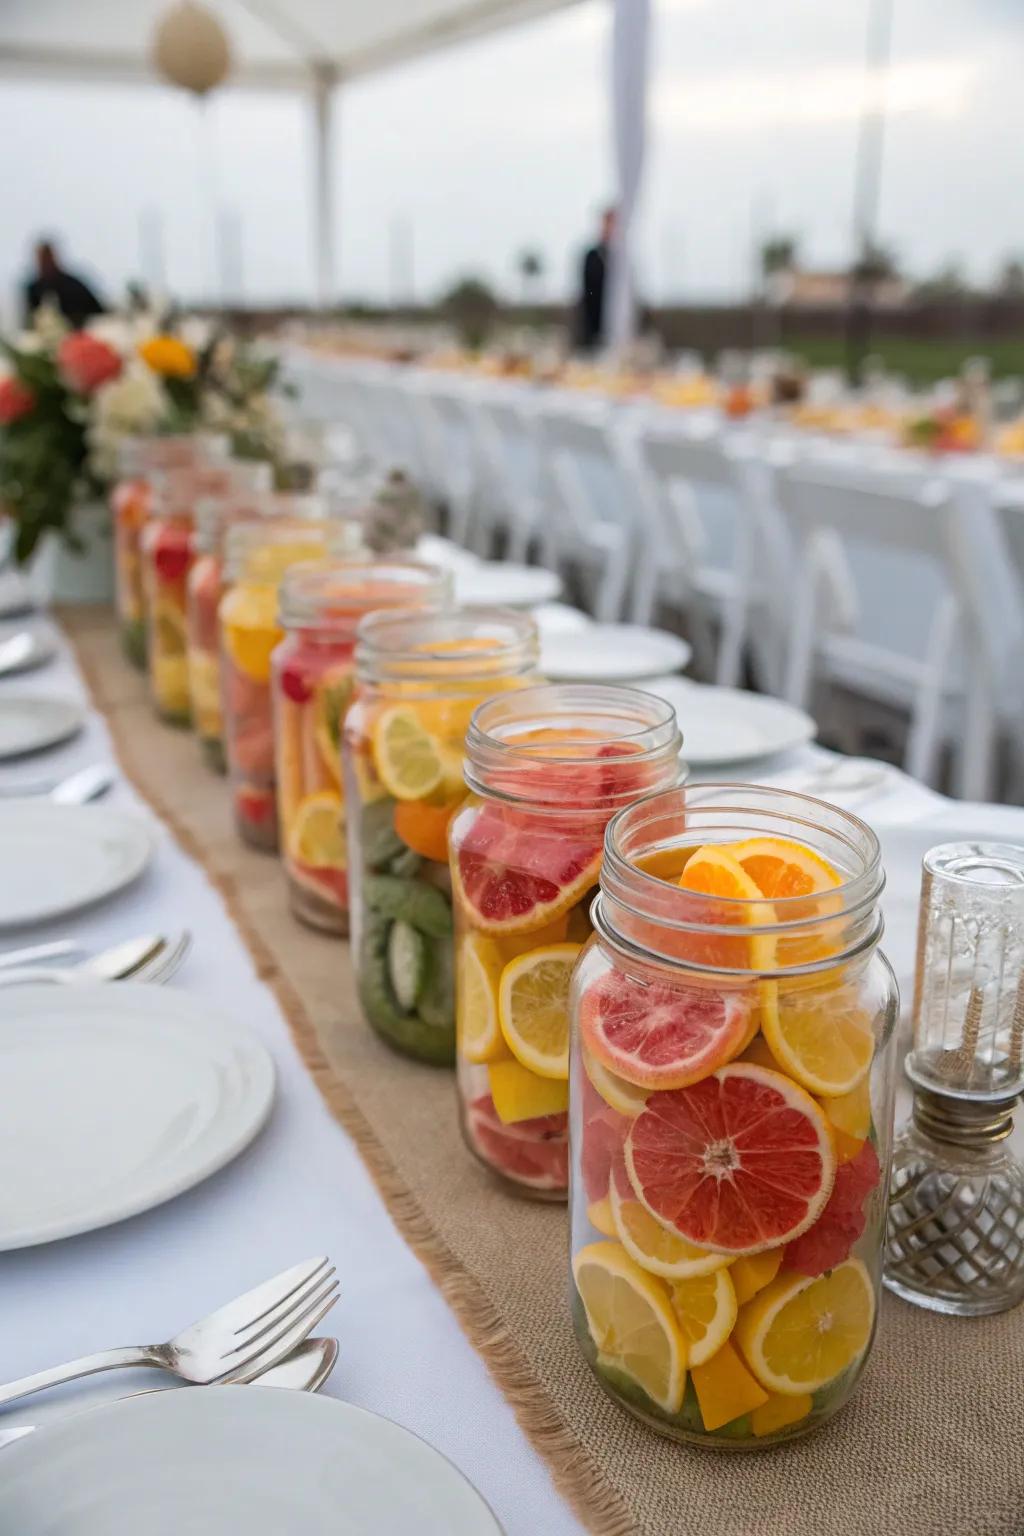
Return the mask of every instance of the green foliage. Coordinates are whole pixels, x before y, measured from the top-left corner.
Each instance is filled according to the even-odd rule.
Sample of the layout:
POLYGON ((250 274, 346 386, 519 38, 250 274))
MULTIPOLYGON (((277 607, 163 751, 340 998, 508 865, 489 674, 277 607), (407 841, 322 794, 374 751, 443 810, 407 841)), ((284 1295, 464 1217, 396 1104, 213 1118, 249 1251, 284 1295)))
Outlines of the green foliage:
POLYGON ((486 283, 476 277, 468 277, 459 281, 448 293, 441 302, 441 313, 458 329, 463 345, 474 350, 483 346, 499 314, 500 306, 496 297, 486 283))

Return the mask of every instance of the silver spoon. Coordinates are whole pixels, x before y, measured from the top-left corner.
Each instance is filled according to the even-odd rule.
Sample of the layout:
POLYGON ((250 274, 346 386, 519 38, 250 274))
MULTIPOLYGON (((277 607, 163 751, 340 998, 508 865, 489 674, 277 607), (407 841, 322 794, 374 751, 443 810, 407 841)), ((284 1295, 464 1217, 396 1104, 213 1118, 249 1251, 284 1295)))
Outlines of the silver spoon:
POLYGON ((0 798, 17 798, 47 796, 59 803, 80 804, 97 797, 113 784, 115 776, 112 770, 101 764, 96 764, 80 770, 60 780, 47 779, 27 780, 0 787, 0 798))
MULTIPOLYGON (((337 1360, 339 1349, 337 1338, 308 1338, 282 1362, 269 1368, 251 1380, 250 1385, 310 1392, 317 1392, 330 1375, 337 1360)), ((26 1425, 0 1431, 0 1449, 34 1432, 40 1426, 26 1425)), ((177 1388, 161 1388, 128 1395, 132 1397, 152 1395, 153 1391, 173 1390, 177 1388)), ((216 1385, 242 1385, 229 1380, 216 1385)))
POLYGON ((172 941, 161 935, 148 935, 118 944, 78 964, 58 967, 0 963, 0 984, 9 985, 38 981, 51 982, 115 981, 129 979, 154 963, 157 958, 173 947, 178 949, 186 935, 179 935, 172 941))

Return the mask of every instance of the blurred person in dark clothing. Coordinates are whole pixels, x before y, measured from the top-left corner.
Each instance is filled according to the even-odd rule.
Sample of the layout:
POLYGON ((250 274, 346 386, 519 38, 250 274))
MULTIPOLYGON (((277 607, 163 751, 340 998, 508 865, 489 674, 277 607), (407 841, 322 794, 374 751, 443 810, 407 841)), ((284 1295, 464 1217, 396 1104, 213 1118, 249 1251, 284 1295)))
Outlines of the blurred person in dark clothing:
POLYGON ((91 317, 104 312, 104 306, 96 294, 81 278, 62 268, 55 245, 49 239, 38 242, 35 250, 36 276, 25 285, 24 300, 26 321, 30 323, 34 313, 43 303, 54 303, 71 326, 78 328, 91 317))
POLYGON ((592 352, 599 350, 605 339, 605 304, 608 261, 616 224, 616 210, 608 207, 602 215, 599 241, 585 251, 581 271, 581 289, 577 312, 576 342, 579 351, 592 352))

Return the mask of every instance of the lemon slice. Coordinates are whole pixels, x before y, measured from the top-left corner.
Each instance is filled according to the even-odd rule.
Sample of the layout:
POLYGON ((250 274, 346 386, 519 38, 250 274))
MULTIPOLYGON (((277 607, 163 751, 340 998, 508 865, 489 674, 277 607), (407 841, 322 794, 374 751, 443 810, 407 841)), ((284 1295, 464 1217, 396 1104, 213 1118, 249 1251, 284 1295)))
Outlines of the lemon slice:
POLYGON ((173 603, 162 601, 156 604, 153 615, 155 631, 155 639, 154 650, 167 657, 182 655, 186 652, 186 623, 184 614, 173 603))
POLYGON ((290 851, 297 862, 318 869, 344 869, 347 864, 347 849, 342 817, 342 802, 339 795, 332 791, 324 791, 306 797, 298 805, 289 838, 290 851))
POLYGON ((778 1067, 814 1094, 826 1097, 847 1095, 865 1078, 871 1065, 875 1044, 871 1021, 852 989, 834 986, 816 991, 775 992, 774 983, 761 988, 762 1031, 778 1067))
POLYGON ((592 1227, 606 1237, 615 1238, 617 1234, 609 1195, 592 1202, 587 1206, 587 1219, 592 1227))
POLYGON ((620 1195, 613 1175, 609 1192, 609 1198, 616 1234, 632 1258, 647 1271, 671 1279, 685 1279, 704 1276, 724 1270, 730 1264, 730 1255, 705 1250, 664 1227, 638 1200, 620 1195))
POLYGON ((691 1368, 705 1363, 718 1351, 728 1338, 736 1321, 738 1309, 736 1296, 728 1269, 721 1268, 714 1272, 677 1281, 670 1286, 671 1303, 687 1347, 688 1364, 691 1368))
POLYGON ((485 1063, 501 1058, 507 1051, 501 1031, 498 1015, 497 989, 502 967, 501 955, 492 941, 475 934, 469 934, 460 946, 457 976, 457 1035, 460 1054, 471 1063, 485 1063))
POLYGON ((589 1081, 603 1100, 619 1113, 634 1119, 645 1106, 649 1091, 627 1081, 608 1069, 590 1052, 583 1050, 583 1064, 589 1081))
POLYGON ((615 1370, 635 1381, 656 1405, 669 1415, 680 1412, 685 1385, 685 1345, 663 1283, 642 1270, 616 1242, 600 1241, 582 1248, 573 1259, 573 1275, 586 1315, 589 1329, 598 1353, 598 1364, 615 1370))
POLYGON ((402 801, 424 799, 436 792, 445 780, 446 762, 437 739, 426 730, 415 712, 406 706, 397 705, 387 709, 378 717, 373 734, 373 755, 378 774, 389 794, 402 801))
POLYGON ((730 1267, 730 1274, 738 1304, 742 1306, 776 1277, 780 1268, 783 1256, 783 1248, 777 1247, 737 1259, 730 1267))
POLYGON ((748 1366, 766 1390, 788 1396, 812 1394, 832 1381, 862 1355, 871 1337, 875 1310, 874 1293, 868 1273, 861 1260, 849 1259, 819 1278, 788 1274, 778 1277, 741 1310, 734 1333, 748 1366))
POLYGON ((498 1002, 500 1026, 508 1047, 521 1064, 542 1077, 563 1080, 568 1078, 569 1027, 568 996, 573 967, 582 945, 563 943, 534 949, 510 961, 503 969, 499 985, 498 1002))

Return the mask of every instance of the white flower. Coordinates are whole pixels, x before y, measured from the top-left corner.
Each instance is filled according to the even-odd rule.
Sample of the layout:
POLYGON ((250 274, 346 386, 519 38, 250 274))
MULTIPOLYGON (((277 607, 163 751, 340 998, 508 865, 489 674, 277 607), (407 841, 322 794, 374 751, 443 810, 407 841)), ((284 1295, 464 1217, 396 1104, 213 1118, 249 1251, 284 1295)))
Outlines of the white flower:
POLYGON ((112 478, 118 471, 118 451, 122 439, 128 436, 141 435, 154 431, 168 410, 169 403, 160 380, 142 362, 130 363, 118 378, 101 387, 92 399, 92 422, 89 428, 90 460, 94 470, 101 478, 112 478))

